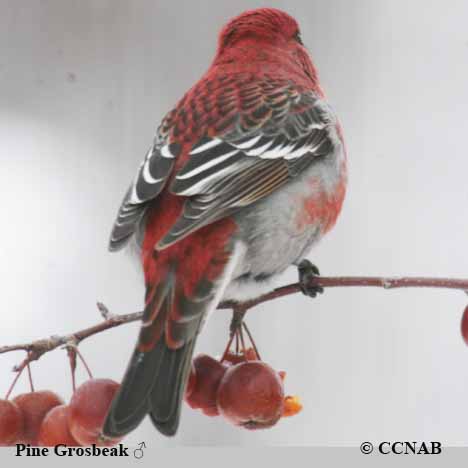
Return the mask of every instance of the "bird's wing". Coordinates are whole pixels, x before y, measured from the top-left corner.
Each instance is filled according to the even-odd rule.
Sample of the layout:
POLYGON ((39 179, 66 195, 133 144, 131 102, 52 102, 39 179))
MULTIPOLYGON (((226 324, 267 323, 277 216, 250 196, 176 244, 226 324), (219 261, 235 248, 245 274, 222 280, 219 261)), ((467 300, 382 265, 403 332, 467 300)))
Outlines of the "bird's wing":
POLYGON ((154 143, 143 162, 122 203, 112 231, 109 248, 116 251, 126 244, 137 228, 150 202, 158 196, 166 185, 173 194, 186 198, 183 212, 168 233, 158 244, 159 249, 165 248, 203 226, 207 225, 263 198, 288 182, 316 160, 330 153, 335 143, 330 129, 336 125, 334 113, 320 96, 311 91, 301 89, 289 81, 263 78, 262 80, 247 78, 242 81, 222 76, 215 80, 198 84, 162 122, 154 143), (197 141, 189 146, 188 154, 181 150, 191 141, 197 141), (193 139, 195 133, 202 136, 193 139))
POLYGON ((156 198, 163 189, 170 175, 174 165, 174 162, 179 155, 181 150, 181 145, 175 142, 170 143, 167 134, 163 131, 166 118, 159 128, 155 139, 144 160, 140 165, 136 176, 127 191, 122 202, 112 229, 109 245, 109 250, 113 251, 118 250, 123 247, 134 233, 148 206, 150 201, 156 198))
MULTIPOLYGON (((224 217, 267 196, 296 176, 316 160, 329 154, 333 149, 335 132, 329 130, 336 125, 334 113, 320 97, 310 91, 298 92, 294 86, 286 84, 282 87, 259 84, 243 89, 237 96, 241 95, 240 111, 235 114, 231 124, 222 135, 205 135, 192 147, 187 162, 177 172, 169 187, 170 192, 187 198, 183 212, 171 229, 157 245, 157 249, 162 249, 185 237, 195 230, 224 217)), ((229 96, 223 99, 229 105, 229 96)))

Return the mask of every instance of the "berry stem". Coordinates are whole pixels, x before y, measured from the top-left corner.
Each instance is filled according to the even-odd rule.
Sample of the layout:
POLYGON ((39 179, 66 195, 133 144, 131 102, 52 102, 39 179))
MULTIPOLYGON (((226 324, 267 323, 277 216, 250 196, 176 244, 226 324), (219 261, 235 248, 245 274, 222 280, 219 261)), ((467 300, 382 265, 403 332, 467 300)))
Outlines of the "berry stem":
POLYGON ((67 346, 67 352, 69 360, 71 375, 72 382, 72 386, 73 394, 76 390, 76 380, 75 376, 76 366, 76 348, 73 346, 67 346))
POLYGON ((27 368, 28 376, 31 392, 35 392, 33 382, 32 375, 30 367, 30 361, 28 358, 27 364, 27 368))
POLYGON ((5 399, 6 400, 8 400, 11 393, 15 386, 25 367, 26 366, 22 366, 19 370, 16 371, 16 375, 9 388, 6 394, 5 399))
POLYGON ((75 351, 80 360, 85 368, 87 372, 90 379, 93 379, 93 375, 90 369, 81 353, 78 349, 79 348, 75 347, 75 351))
MULTIPOLYGON (((246 360, 246 348, 244 339, 243 330, 241 325, 238 330, 238 331, 240 338, 241 345, 242 351, 243 357, 244 355, 244 360, 246 360)), ((242 324, 242 322, 240 323, 242 324)))
POLYGON ((251 333, 245 322, 243 322, 243 326, 253 347, 256 354, 258 360, 261 360, 260 353, 259 355, 258 349, 251 333))
POLYGON ((230 349, 232 343, 234 339, 235 334, 231 334, 229 338, 228 342, 220 360, 220 362, 224 362, 230 349))

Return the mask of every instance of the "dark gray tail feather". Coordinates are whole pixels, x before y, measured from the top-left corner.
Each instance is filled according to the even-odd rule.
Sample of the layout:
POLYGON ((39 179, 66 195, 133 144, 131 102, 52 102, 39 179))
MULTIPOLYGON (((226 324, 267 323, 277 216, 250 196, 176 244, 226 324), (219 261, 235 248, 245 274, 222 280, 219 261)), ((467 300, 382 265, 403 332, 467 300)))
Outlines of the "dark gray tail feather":
POLYGON ((153 349, 147 352, 134 351, 120 388, 110 407, 103 429, 104 435, 111 437, 120 437, 134 430, 148 413, 157 429, 165 435, 170 436, 175 434, 179 423, 182 400, 189 371, 195 342, 195 338, 177 350, 168 349, 163 336, 153 349))
POLYGON ((195 342, 195 338, 177 350, 170 350, 166 348, 165 358, 162 363, 159 369, 158 376, 150 396, 150 416, 153 423, 158 430, 163 434, 167 436, 171 436, 175 434, 178 428, 183 398, 186 384, 191 367, 192 358, 195 342))
POLYGON ((111 437, 120 437, 134 430, 148 413, 157 429, 165 435, 174 435, 178 427, 182 401, 196 339, 208 302, 198 303, 179 299, 178 304, 192 314, 191 320, 187 322, 185 344, 178 349, 170 349, 167 345, 164 331, 158 338, 158 328, 163 328, 174 306, 175 276, 173 272, 169 272, 163 282, 156 286, 153 297, 147 305, 144 314, 144 321, 152 317, 151 322, 141 329, 139 338, 119 390, 112 402, 103 429, 104 435, 111 437), (155 342, 153 348, 149 346, 154 338, 155 342), (155 334, 144 335, 149 331, 155 334), (140 351, 141 346, 147 351, 140 351))

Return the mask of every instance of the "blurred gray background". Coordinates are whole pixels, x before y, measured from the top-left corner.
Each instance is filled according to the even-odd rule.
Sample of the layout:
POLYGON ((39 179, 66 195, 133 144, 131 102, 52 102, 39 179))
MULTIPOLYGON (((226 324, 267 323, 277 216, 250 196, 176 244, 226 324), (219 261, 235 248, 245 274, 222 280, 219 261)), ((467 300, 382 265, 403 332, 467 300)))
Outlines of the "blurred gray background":
MULTIPOLYGON (((108 233, 122 197, 163 116, 206 69, 213 57, 218 29, 234 14, 266 3, 254 1, 210 1, 0 0, 0 211, 2 215, 0 258, 0 345, 71 332, 100 321, 95 302, 101 299, 115 314, 140 310, 144 293, 139 271, 128 255, 107 253, 108 233)), ((349 155, 349 189, 343 212, 334 230, 309 257, 328 275, 385 275, 468 276, 467 155, 468 54, 467 1, 377 0, 271 1, 267 4, 286 10, 300 21, 304 39, 320 71, 322 83, 343 124, 349 155)), ((249 432, 231 426, 219 418, 208 418, 185 406, 180 431, 174 439, 163 439, 147 420, 125 440, 131 445, 144 440, 153 447, 185 445, 354 445, 366 440, 438 440, 447 445, 468 445, 468 352, 459 334, 459 318, 468 298, 452 291, 353 289, 330 289, 316 301, 297 295, 271 302, 251 312, 247 319, 266 361, 287 372, 287 392, 300 395, 305 406, 301 415, 283 420, 272 430, 249 432)), ((137 336, 137 323, 86 340, 80 348, 97 376, 120 380, 137 336)), ((36 387, 53 389, 68 399, 72 391, 65 351, 55 351, 32 365, 36 387)), ((198 351, 220 355, 227 339, 228 312, 214 314, 198 343, 198 351)), ((4 395, 13 376, 9 369, 24 356, 19 352, 0 356, 0 393, 4 395)), ((297 280, 293 269, 284 278, 284 283, 297 280)), ((16 392, 27 390, 26 378, 21 379, 16 392)))

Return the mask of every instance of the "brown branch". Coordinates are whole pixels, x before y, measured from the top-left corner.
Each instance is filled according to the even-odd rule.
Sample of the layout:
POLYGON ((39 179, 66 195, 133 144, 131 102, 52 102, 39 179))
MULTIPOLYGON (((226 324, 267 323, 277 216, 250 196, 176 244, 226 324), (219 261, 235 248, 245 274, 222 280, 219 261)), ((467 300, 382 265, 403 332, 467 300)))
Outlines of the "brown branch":
MULTIPOLYGON (((143 312, 137 312, 120 315, 111 314, 103 304, 98 303, 98 308, 105 321, 68 335, 58 336, 53 336, 28 343, 0 347, 0 354, 20 350, 27 351, 27 357, 13 370, 19 373, 32 361, 39 359, 42 355, 61 346, 68 347, 76 347, 79 343, 87 338, 104 331, 124 324, 137 321, 142 318, 143 312)), ((374 277, 314 277, 309 281, 309 286, 320 286, 324 288, 337 287, 378 287, 386 289, 417 287, 453 289, 461 290, 468 293, 468 280, 464 279, 409 277, 392 278, 374 277)), ((231 301, 225 301, 218 305, 219 309, 239 309, 244 312, 262 303, 266 302, 301 291, 299 283, 294 283, 276 289, 255 299, 244 302, 239 304, 231 301)))
MULTIPOLYGON (((417 277, 400 277, 396 278, 374 277, 324 277, 318 276, 310 279, 309 286, 320 286, 324 288, 337 287, 378 287, 386 289, 390 289, 414 287, 453 289, 462 290, 468 293, 468 279, 437 278, 417 277)), ((276 289, 255 299, 248 301, 242 303, 242 307, 247 310, 265 302, 292 294, 297 293, 301 291, 299 283, 294 283, 276 289)), ((235 303, 231 301, 227 301, 220 304, 218 308, 225 309, 230 309, 234 307, 235 303)))
MULTIPOLYGON (((85 339, 103 331, 128 323, 140 320, 142 316, 143 312, 136 312, 122 315, 114 315, 100 323, 91 327, 84 329, 69 335, 57 336, 52 336, 48 338, 38 340, 28 343, 0 347, 0 354, 14 351, 23 350, 28 352, 28 358, 25 360, 24 367, 30 362, 39 359, 42 355, 55 349, 61 346, 75 346, 85 339)), ((23 362, 13 370, 19 371, 23 365, 23 362)))

